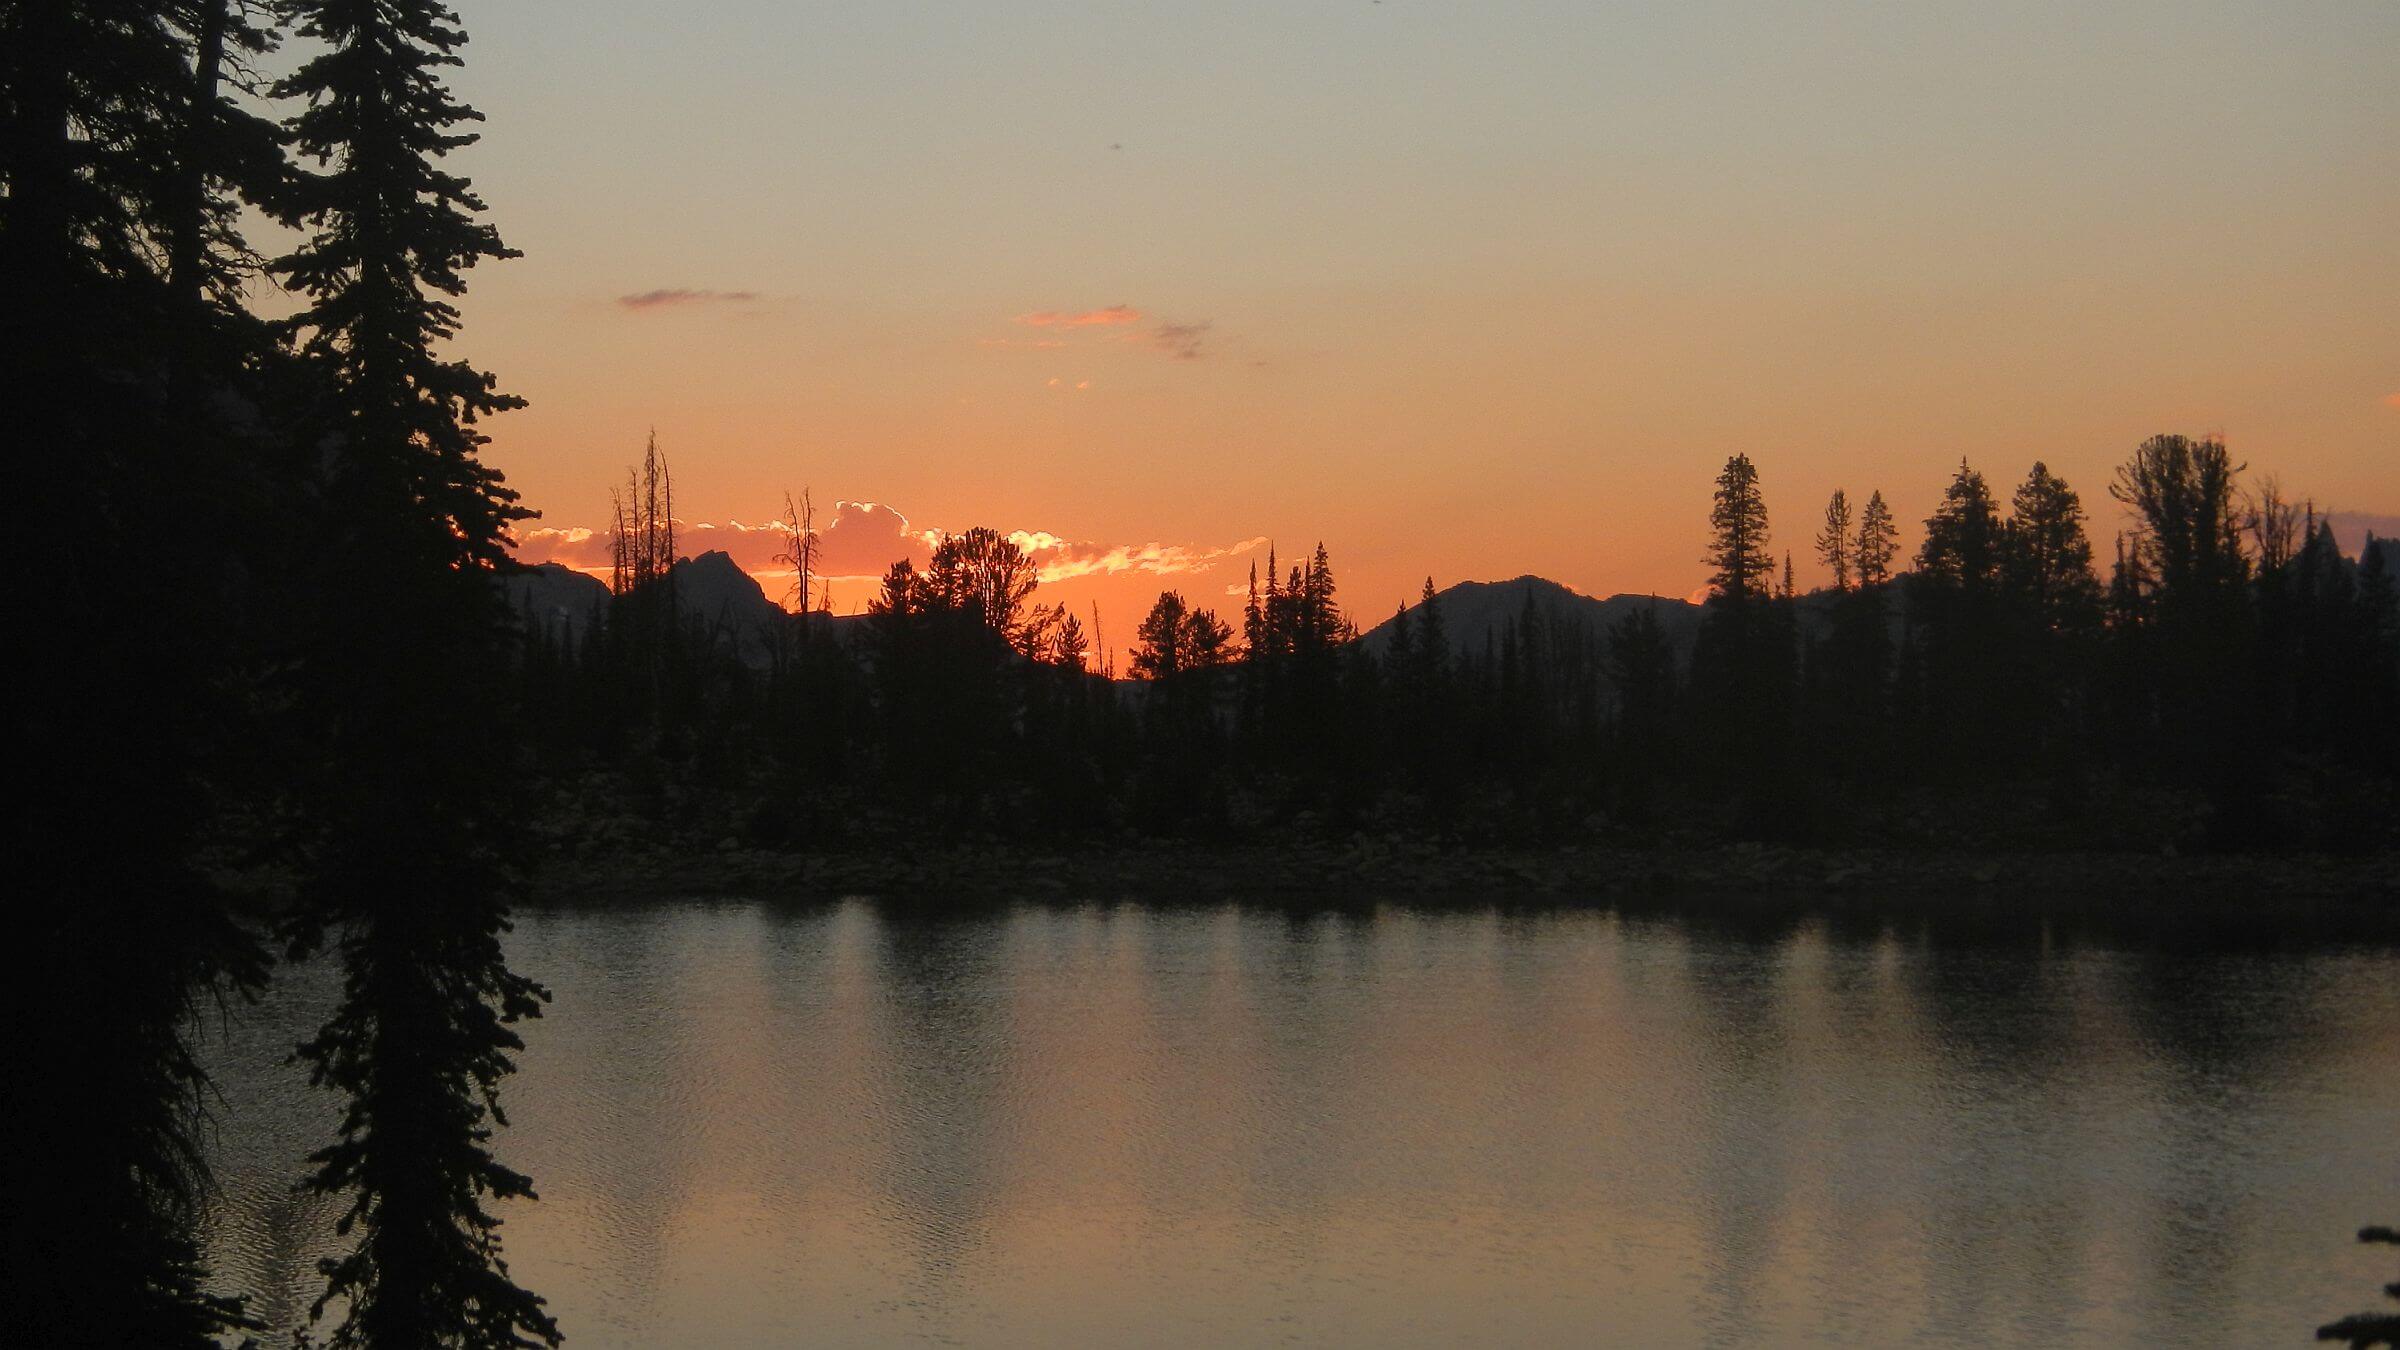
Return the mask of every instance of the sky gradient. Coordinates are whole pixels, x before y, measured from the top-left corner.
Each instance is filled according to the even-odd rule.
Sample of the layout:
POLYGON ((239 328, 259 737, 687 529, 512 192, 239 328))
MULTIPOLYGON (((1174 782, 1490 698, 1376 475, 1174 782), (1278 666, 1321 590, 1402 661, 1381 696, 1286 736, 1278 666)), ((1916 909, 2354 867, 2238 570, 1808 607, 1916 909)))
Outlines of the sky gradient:
MULTIPOLYGON (((522 258, 474 273, 461 350, 532 404, 494 423, 490 456, 554 531, 604 527, 609 491, 655 427, 692 526, 767 521, 787 488, 896 510, 912 533, 982 524, 1057 539, 1048 598, 1102 604, 1115 648, 1163 583, 1221 605, 1267 539, 1292 555, 1323 539, 1361 623, 1382 618, 1419 584, 1540 573, 1589 592, 1694 590, 1713 475, 1729 453, 1749 452, 1804 584, 1819 575, 1806 546, 1830 489, 1884 490, 1910 544, 1961 455, 2007 491, 2039 457, 2083 492, 2102 553, 2119 524, 2107 471, 2150 433, 2219 434, 2294 495, 2372 517, 2400 511, 2400 4, 2351 3, 1687 4, 877 4, 460 0, 471 41, 455 87, 488 117, 484 143, 459 157, 522 258)), ((854 544, 899 525, 856 510, 854 544)), ((568 537, 528 534, 528 556, 574 549, 568 537)))

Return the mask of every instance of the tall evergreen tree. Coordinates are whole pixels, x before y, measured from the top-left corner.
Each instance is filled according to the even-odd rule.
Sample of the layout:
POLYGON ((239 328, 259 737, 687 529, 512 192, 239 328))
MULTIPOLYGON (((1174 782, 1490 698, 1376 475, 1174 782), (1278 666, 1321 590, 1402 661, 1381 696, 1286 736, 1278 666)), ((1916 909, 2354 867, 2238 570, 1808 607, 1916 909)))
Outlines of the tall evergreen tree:
POLYGON ((261 551, 245 530, 267 519, 257 434, 226 417, 218 393, 257 397, 274 356, 227 286, 181 282, 238 276, 248 256, 231 224, 239 199, 262 200, 278 163, 231 167, 214 138, 256 124, 229 113, 204 142, 197 3, 21 0, 0 7, 0 333, 18 488, 29 503, 14 533, 20 569, 10 622, 40 646, 41 658, 18 663, 7 734, 13 769, 32 790, 10 814, 11 898, 25 922, 6 1009, 16 1056, 0 1104, 9 1126, 1 1271, 10 1337, 32 1345, 202 1346, 245 1323, 236 1301, 208 1296, 193 1225, 208 1184, 199 1135, 208 1085, 190 1040, 192 1010, 215 991, 256 986, 264 964, 192 857, 210 806, 209 761, 242 740, 244 708, 219 697, 248 659, 228 594, 261 551), (157 542, 176 537, 178 586, 158 585, 157 542))
POLYGON ((1858 539, 1853 554, 1853 561, 1861 588, 1880 586, 1891 579, 1891 565, 1897 554, 1897 534, 1893 516, 1877 489, 1872 492, 1860 515, 1858 539))
POLYGON ((1767 546, 1769 538, 1767 513, 1755 467, 1746 454, 1732 456, 1720 473, 1710 515, 1712 534, 1710 551, 1705 560, 1712 569, 1708 580, 1718 593, 1737 603, 1767 592, 1773 565, 1767 546))
POLYGON ((1797 652, 1791 606, 1771 603, 1772 558, 1768 552, 1769 520, 1756 469, 1746 455, 1735 455, 1719 475, 1711 511, 1711 587, 1692 659, 1692 707, 1707 774, 1734 805, 1733 829, 1754 835, 1776 828, 1787 799, 1797 652))
POLYGON ((1832 574, 1835 590, 1847 590, 1850 586, 1856 543, 1852 535, 1853 512, 1845 491, 1837 488, 1830 497, 1825 512, 1825 524, 1816 541, 1818 556, 1832 574))
POLYGON ((2261 729, 2250 725, 2244 706, 2252 687, 2254 626, 2249 588, 2250 564, 2242 546, 2240 472, 2222 441, 2161 434, 2142 443, 2118 470, 2110 494, 2136 515, 2128 552, 2139 569, 2126 574, 2140 589, 2148 664, 2140 679, 2155 692, 2160 747, 2170 774, 2208 793, 2217 808, 2211 821, 2221 843, 2258 816, 2250 799, 2260 785, 2248 768, 2257 762, 2261 729))
POLYGON ((537 1014, 547 992, 506 966, 502 949, 516 848, 506 757, 512 720, 497 698, 509 635, 494 572, 507 564, 507 525, 527 515, 481 456, 480 418, 521 405, 486 373, 439 351, 457 332, 464 270, 482 260, 516 256, 478 216, 485 204, 437 161, 476 138, 454 128, 477 119, 442 83, 466 36, 436 0, 288 0, 297 34, 322 49, 276 90, 305 104, 290 126, 298 152, 324 168, 295 187, 290 216, 307 238, 273 269, 309 301, 293 327, 333 393, 323 417, 324 571, 344 584, 318 608, 303 697, 327 744, 303 907, 289 930, 298 952, 331 939, 344 962, 343 1002, 301 1052, 315 1082, 346 1095, 339 1139, 312 1155, 311 1187, 349 1201, 339 1228, 351 1245, 322 1264, 327 1282, 314 1310, 340 1309, 331 1344, 374 1348, 527 1346, 560 1340, 540 1300, 509 1278, 489 1201, 534 1195, 528 1178, 500 1164, 487 1145, 502 1116, 496 1093, 522 1043, 509 1023, 537 1014))
POLYGON ((2084 529, 2084 511, 2074 490, 2038 460, 2014 495, 2007 529, 2006 570, 2011 588, 2031 611, 2042 630, 2055 634, 2082 632, 2099 618, 2100 588, 2093 570, 2092 550, 2084 529))

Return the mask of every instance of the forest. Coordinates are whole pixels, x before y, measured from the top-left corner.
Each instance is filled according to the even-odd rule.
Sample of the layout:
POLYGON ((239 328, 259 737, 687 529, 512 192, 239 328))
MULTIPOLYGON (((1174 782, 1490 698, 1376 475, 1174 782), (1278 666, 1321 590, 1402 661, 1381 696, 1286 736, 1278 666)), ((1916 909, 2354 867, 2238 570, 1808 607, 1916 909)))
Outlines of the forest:
POLYGON ((18 925, 9 991, 7 1322, 25 1345, 222 1345, 259 1327, 201 1251, 211 1090, 195 1038, 292 960, 338 966, 339 1003, 295 1058, 341 1113, 297 1181, 340 1204, 340 1254, 324 1262, 315 1336, 326 1346, 537 1346, 561 1340, 543 1300, 509 1275, 496 1208, 537 1188, 497 1156, 502 1084, 548 994, 505 961, 510 910, 538 875, 535 825, 562 795, 624 803, 631 830, 738 835, 786 850, 902 847, 933 832, 1003 840, 1417 831, 1463 848, 1496 838, 2356 850, 2390 847, 2400 746, 2400 623, 2390 546, 2345 559, 2324 524, 2244 473, 2221 442, 2163 436, 2133 448, 2107 491, 2136 522, 2100 575, 2079 496, 2037 464, 2007 504, 1962 464, 1905 570, 1881 496, 1829 503, 1815 547, 1841 584, 1801 596, 1774 551, 1758 465, 1735 455, 1703 523, 1713 587, 1686 652, 1648 611, 1598 631, 1529 608, 1479 646, 1453 643, 1434 587, 1371 643, 1341 603, 1329 551, 1266 566, 1231 617, 1165 594, 1142 622, 1125 681, 1096 670, 1080 619, 1039 601, 1034 568, 1003 535, 970 530, 891 574, 863 620, 811 606, 806 521, 789 532, 803 586, 756 651, 681 599, 671 487, 657 462, 620 497, 616 585, 579 624, 531 622, 511 604, 511 527, 529 515, 486 458, 488 421, 521 403, 457 347, 467 272, 512 257, 469 181, 443 166, 480 118, 447 89, 467 37, 436 0, 12 0, 0 7, 0 287, 8 297, 7 390, 20 484, 14 744, 25 790, 10 817, 18 925))
POLYGON ((1802 534, 1834 585, 1797 593, 1791 549, 1776 550, 1759 468, 1747 454, 1728 459, 1695 537, 1711 570, 1705 603, 1562 604, 1563 588, 1521 583, 1516 611, 1460 628, 1429 577, 1421 598, 1366 634, 1342 605, 1328 549, 1252 571, 1239 611, 1223 616, 1169 590, 1135 631, 1123 679, 1103 664, 1078 616, 1040 600, 1035 561, 991 528, 946 537, 924 567, 895 563, 864 616, 833 615, 808 557, 815 536, 797 511, 785 527, 794 582, 782 603, 746 619, 708 601, 692 559, 676 557, 671 478, 655 445, 619 497, 611 585, 519 608, 528 640, 519 673, 537 781, 566 799, 596 798, 662 837, 798 850, 882 847, 925 831, 1009 841, 1132 836, 1214 841, 1387 831, 1454 845, 1588 841, 1622 847, 1760 841, 1798 846, 2373 851, 2393 844, 2400 745, 2400 542, 2370 539, 2352 559, 2312 503, 2288 501, 2272 477, 2249 481, 2222 441, 2162 434, 2132 448, 2105 491, 2130 517, 2102 576, 2081 494, 2037 461, 2005 498, 1962 461, 1908 558, 1882 493, 1835 494, 1802 534))

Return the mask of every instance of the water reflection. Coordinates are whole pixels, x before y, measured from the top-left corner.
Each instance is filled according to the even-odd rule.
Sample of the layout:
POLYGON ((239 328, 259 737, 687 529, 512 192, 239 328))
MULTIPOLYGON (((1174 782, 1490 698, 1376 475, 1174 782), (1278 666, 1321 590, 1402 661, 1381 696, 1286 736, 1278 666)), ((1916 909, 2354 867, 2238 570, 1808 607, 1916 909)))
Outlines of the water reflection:
MULTIPOLYGON (((2344 1241, 2358 1222, 2400 1210, 2391 1124, 2400 1114, 2400 959, 2389 946, 2167 951, 2004 915, 1970 931, 1770 908, 1695 918, 1569 909, 1452 911, 1030 905, 963 910, 742 903, 526 914, 512 956, 558 994, 513 1086, 505 1157, 535 1174, 544 1200, 506 1211, 511 1264, 581 1345, 1225 1343, 2106 1344, 2133 1341, 2282 1342, 2356 1300, 2344 1241)), ((298 1159, 331 1122, 281 1056, 321 1011, 326 981, 304 970, 220 1042, 228 1095, 215 1240, 221 1268, 280 1326, 303 1317, 331 1210, 290 1193, 298 1159)))

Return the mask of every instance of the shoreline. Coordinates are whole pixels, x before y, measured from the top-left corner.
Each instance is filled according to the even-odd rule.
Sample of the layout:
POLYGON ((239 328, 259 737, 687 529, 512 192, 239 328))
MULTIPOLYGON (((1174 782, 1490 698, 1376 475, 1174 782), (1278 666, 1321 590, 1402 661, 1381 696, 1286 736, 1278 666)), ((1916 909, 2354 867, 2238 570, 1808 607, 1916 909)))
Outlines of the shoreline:
POLYGON ((1421 850, 1367 839, 1342 843, 1124 846, 1049 849, 985 845, 910 850, 807 853, 740 848, 553 856, 535 866, 529 898, 535 903, 737 894, 798 898, 922 896, 949 899, 1417 900, 1646 901, 1745 895, 1821 901, 2013 900, 2051 904, 2288 911, 2296 906, 2388 914, 2400 928, 2400 855, 2170 855, 2124 852, 1933 852, 1732 846, 1709 849, 1526 848, 1421 850))

